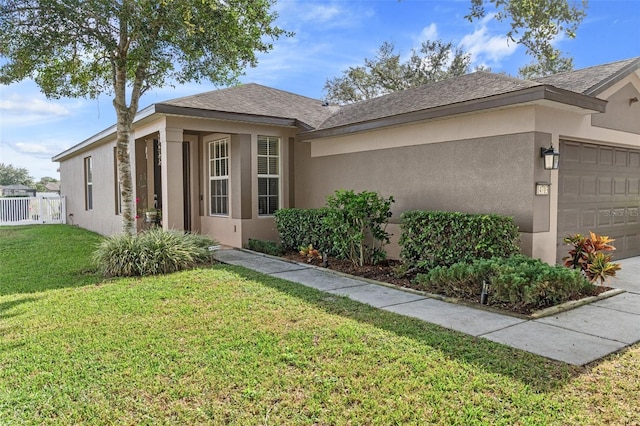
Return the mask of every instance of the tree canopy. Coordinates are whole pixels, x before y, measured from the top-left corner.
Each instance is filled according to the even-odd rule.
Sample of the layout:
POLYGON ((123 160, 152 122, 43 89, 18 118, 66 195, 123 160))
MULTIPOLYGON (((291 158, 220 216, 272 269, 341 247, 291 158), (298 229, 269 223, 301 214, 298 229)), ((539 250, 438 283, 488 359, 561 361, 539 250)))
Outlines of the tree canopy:
MULTIPOLYGON (((373 59, 365 58, 363 66, 353 66, 344 71, 341 76, 327 80, 324 89, 328 101, 343 104, 351 103, 369 99, 393 92, 464 74, 469 72, 471 57, 459 48, 455 48, 451 42, 447 43, 439 41, 424 41, 418 51, 413 50, 409 59, 404 62, 392 43, 387 42, 382 45, 373 59)), ((523 45, 533 61, 519 69, 519 76, 523 78, 531 78, 573 70, 573 60, 554 46, 554 42, 560 37, 574 38, 577 28, 586 15, 587 0, 580 0, 580 4, 569 0, 471 0, 470 14, 465 17, 471 22, 488 17, 510 23, 510 28, 506 35, 512 42, 523 45)))
POLYGON ((327 80, 324 89, 328 101, 340 104, 347 104, 377 97, 386 94, 464 74, 469 71, 470 56, 459 49, 454 49, 452 43, 446 43, 439 41, 423 41, 419 50, 413 50, 409 58, 403 62, 393 43, 385 42, 378 50, 375 58, 371 59, 365 58, 363 66, 350 67, 339 77, 327 80))
POLYGON ((256 52, 268 52, 272 47, 271 41, 287 33, 273 24, 277 16, 271 9, 275 0, 64 0, 0 0, 0 55, 8 59, 0 68, 0 83, 7 84, 29 78, 34 79, 47 97, 96 97, 102 93, 112 96, 117 118, 117 154, 123 206, 123 230, 128 233, 135 232, 134 209, 129 151, 129 139, 140 96, 153 87, 206 79, 219 84, 231 84, 245 67, 257 65, 256 52))
POLYGON ((29 174, 28 170, 25 168, 14 167, 13 165, 2 163, 0 163, 0 185, 4 186, 11 185, 16 185, 18 184, 28 186, 33 186, 33 178, 29 174))
POLYGON ((488 15, 486 6, 491 5, 496 10, 491 12, 496 20, 510 22, 510 29, 506 35, 512 41, 524 46, 528 55, 532 57, 534 62, 519 69, 520 77, 529 78, 573 70, 573 59, 566 56, 560 50, 553 46, 553 42, 562 36, 574 39, 578 27, 586 15, 587 0, 574 1, 565 0, 471 0, 470 14, 465 17, 471 21, 484 18, 488 15))
POLYGON ((40 179, 40 181, 36 182, 35 185, 37 192, 49 192, 49 189, 45 186, 48 184, 52 183, 59 184, 58 180, 54 178, 45 176, 40 179))

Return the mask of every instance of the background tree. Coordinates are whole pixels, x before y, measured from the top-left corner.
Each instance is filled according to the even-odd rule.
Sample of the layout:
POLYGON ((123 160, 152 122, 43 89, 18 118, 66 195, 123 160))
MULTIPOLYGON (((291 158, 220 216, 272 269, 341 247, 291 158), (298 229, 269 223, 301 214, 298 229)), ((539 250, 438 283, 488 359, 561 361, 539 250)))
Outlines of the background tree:
POLYGON ((17 185, 17 184, 29 186, 33 186, 33 179, 26 168, 18 168, 13 166, 9 164, 0 163, 0 185, 4 186, 11 185, 17 185))
POLYGON ((379 49, 374 59, 365 58, 363 66, 351 67, 343 72, 342 76, 327 80, 324 89, 328 101, 340 104, 347 104, 373 98, 397 91, 464 74, 469 71, 470 56, 459 49, 454 49, 452 43, 444 43, 440 41, 424 41, 418 51, 414 49, 407 61, 402 62, 400 53, 396 53, 394 44, 386 41, 379 49))
POLYGON ((38 193, 39 192, 51 192, 47 189, 46 185, 50 183, 54 183, 58 184, 60 182, 56 179, 51 177, 42 177, 39 181, 35 183, 35 187, 38 193))
POLYGON ((519 73, 522 78, 531 78, 573 70, 573 59, 566 56, 551 43, 563 34, 569 38, 575 38, 576 30, 586 15, 587 0, 576 2, 568 0, 471 0, 471 7, 470 14, 465 17, 471 21, 484 18, 487 14, 485 6, 490 5, 495 8, 494 18, 499 21, 510 21, 510 29, 506 35, 512 41, 524 46, 528 55, 532 56, 535 62, 520 68, 519 73))
POLYGON ((96 97, 100 94, 112 95, 117 119, 117 144, 118 176, 122 193, 124 233, 136 233, 129 148, 132 123, 138 108, 140 96, 153 87, 205 79, 222 84, 231 84, 246 66, 256 66, 255 52, 267 52, 273 47, 270 42, 286 32, 274 25, 276 14, 270 10, 275 0, 50 0, 0 0, 0 55, 8 60, 0 69, 0 83, 7 84, 29 78, 36 82, 47 97, 96 97))

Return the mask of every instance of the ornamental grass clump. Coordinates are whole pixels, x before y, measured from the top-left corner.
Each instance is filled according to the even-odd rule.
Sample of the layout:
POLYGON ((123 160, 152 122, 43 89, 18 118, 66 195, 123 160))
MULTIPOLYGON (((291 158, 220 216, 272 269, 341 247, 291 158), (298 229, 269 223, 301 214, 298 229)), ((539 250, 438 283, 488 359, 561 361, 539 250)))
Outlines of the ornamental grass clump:
POLYGON ((101 242, 93 255, 93 259, 101 273, 106 277, 123 276, 139 276, 164 274, 192 268, 209 260, 210 256, 208 247, 215 244, 213 240, 198 234, 187 234, 177 231, 165 231, 159 228, 155 228, 133 236, 125 234, 110 236, 101 242))

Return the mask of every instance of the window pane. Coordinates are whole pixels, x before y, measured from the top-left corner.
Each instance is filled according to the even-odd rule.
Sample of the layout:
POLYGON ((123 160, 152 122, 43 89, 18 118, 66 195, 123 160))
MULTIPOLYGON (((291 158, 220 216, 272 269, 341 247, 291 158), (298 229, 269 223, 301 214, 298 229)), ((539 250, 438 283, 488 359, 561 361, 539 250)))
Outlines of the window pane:
POLYGON ((279 207, 279 177, 280 172, 279 163, 279 143, 280 139, 276 137, 259 136, 258 141, 258 205, 259 215, 272 215, 279 207))
POLYGON ((269 178, 269 185, 268 192, 269 190, 269 195, 275 195, 275 196, 279 195, 278 189, 279 183, 279 179, 277 178, 269 178))
POLYGON ((268 154, 267 147, 267 139, 262 137, 259 137, 258 140, 258 155, 266 155, 268 154))
POLYGON ((278 167, 278 157, 269 157, 269 163, 268 174, 272 174, 276 175, 279 174, 278 167))
POLYGON ((87 208, 88 210, 92 210, 93 209, 92 194, 92 185, 88 185, 87 188, 87 208))
POLYGON ((210 214, 228 214, 228 179, 220 179, 218 180, 211 180, 210 183, 210 207, 210 214))
POLYGON ((209 163, 209 173, 210 179, 209 183, 210 197, 210 215, 228 215, 229 207, 228 191, 229 157, 229 144, 227 139, 222 139, 209 143, 210 160, 209 163))
POLYGON ((269 174, 269 172, 267 164, 267 157, 258 157, 258 174, 269 174))
POLYGON ((270 215, 274 214, 278 207, 278 197, 276 196, 270 196, 266 198, 268 203, 268 205, 267 209, 268 213, 266 213, 270 215))
POLYGON ((267 189, 268 187, 268 178, 258 178, 258 194, 259 196, 264 195, 268 195, 267 189))
POLYGON ((266 215, 270 213, 268 213, 267 204, 267 198, 265 197, 259 197, 258 200, 258 210, 259 215, 266 215))
POLYGON ((269 143, 269 150, 268 154, 277 156, 278 154, 278 139, 276 138, 270 138, 269 143))

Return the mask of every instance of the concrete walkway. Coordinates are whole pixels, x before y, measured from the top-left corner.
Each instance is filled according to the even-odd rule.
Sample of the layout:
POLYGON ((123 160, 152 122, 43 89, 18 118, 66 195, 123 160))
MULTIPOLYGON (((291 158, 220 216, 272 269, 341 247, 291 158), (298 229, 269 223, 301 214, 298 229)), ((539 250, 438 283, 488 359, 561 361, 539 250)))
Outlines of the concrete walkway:
POLYGON ((575 365, 583 365, 640 341, 640 257, 619 261, 623 267, 619 274, 620 278, 612 282, 611 286, 624 289, 624 293, 548 317, 533 320, 523 319, 447 302, 334 273, 330 271, 242 250, 219 250, 214 256, 221 262, 241 266, 333 294, 342 295, 377 308, 416 318, 471 335, 484 338, 552 359, 575 365))

